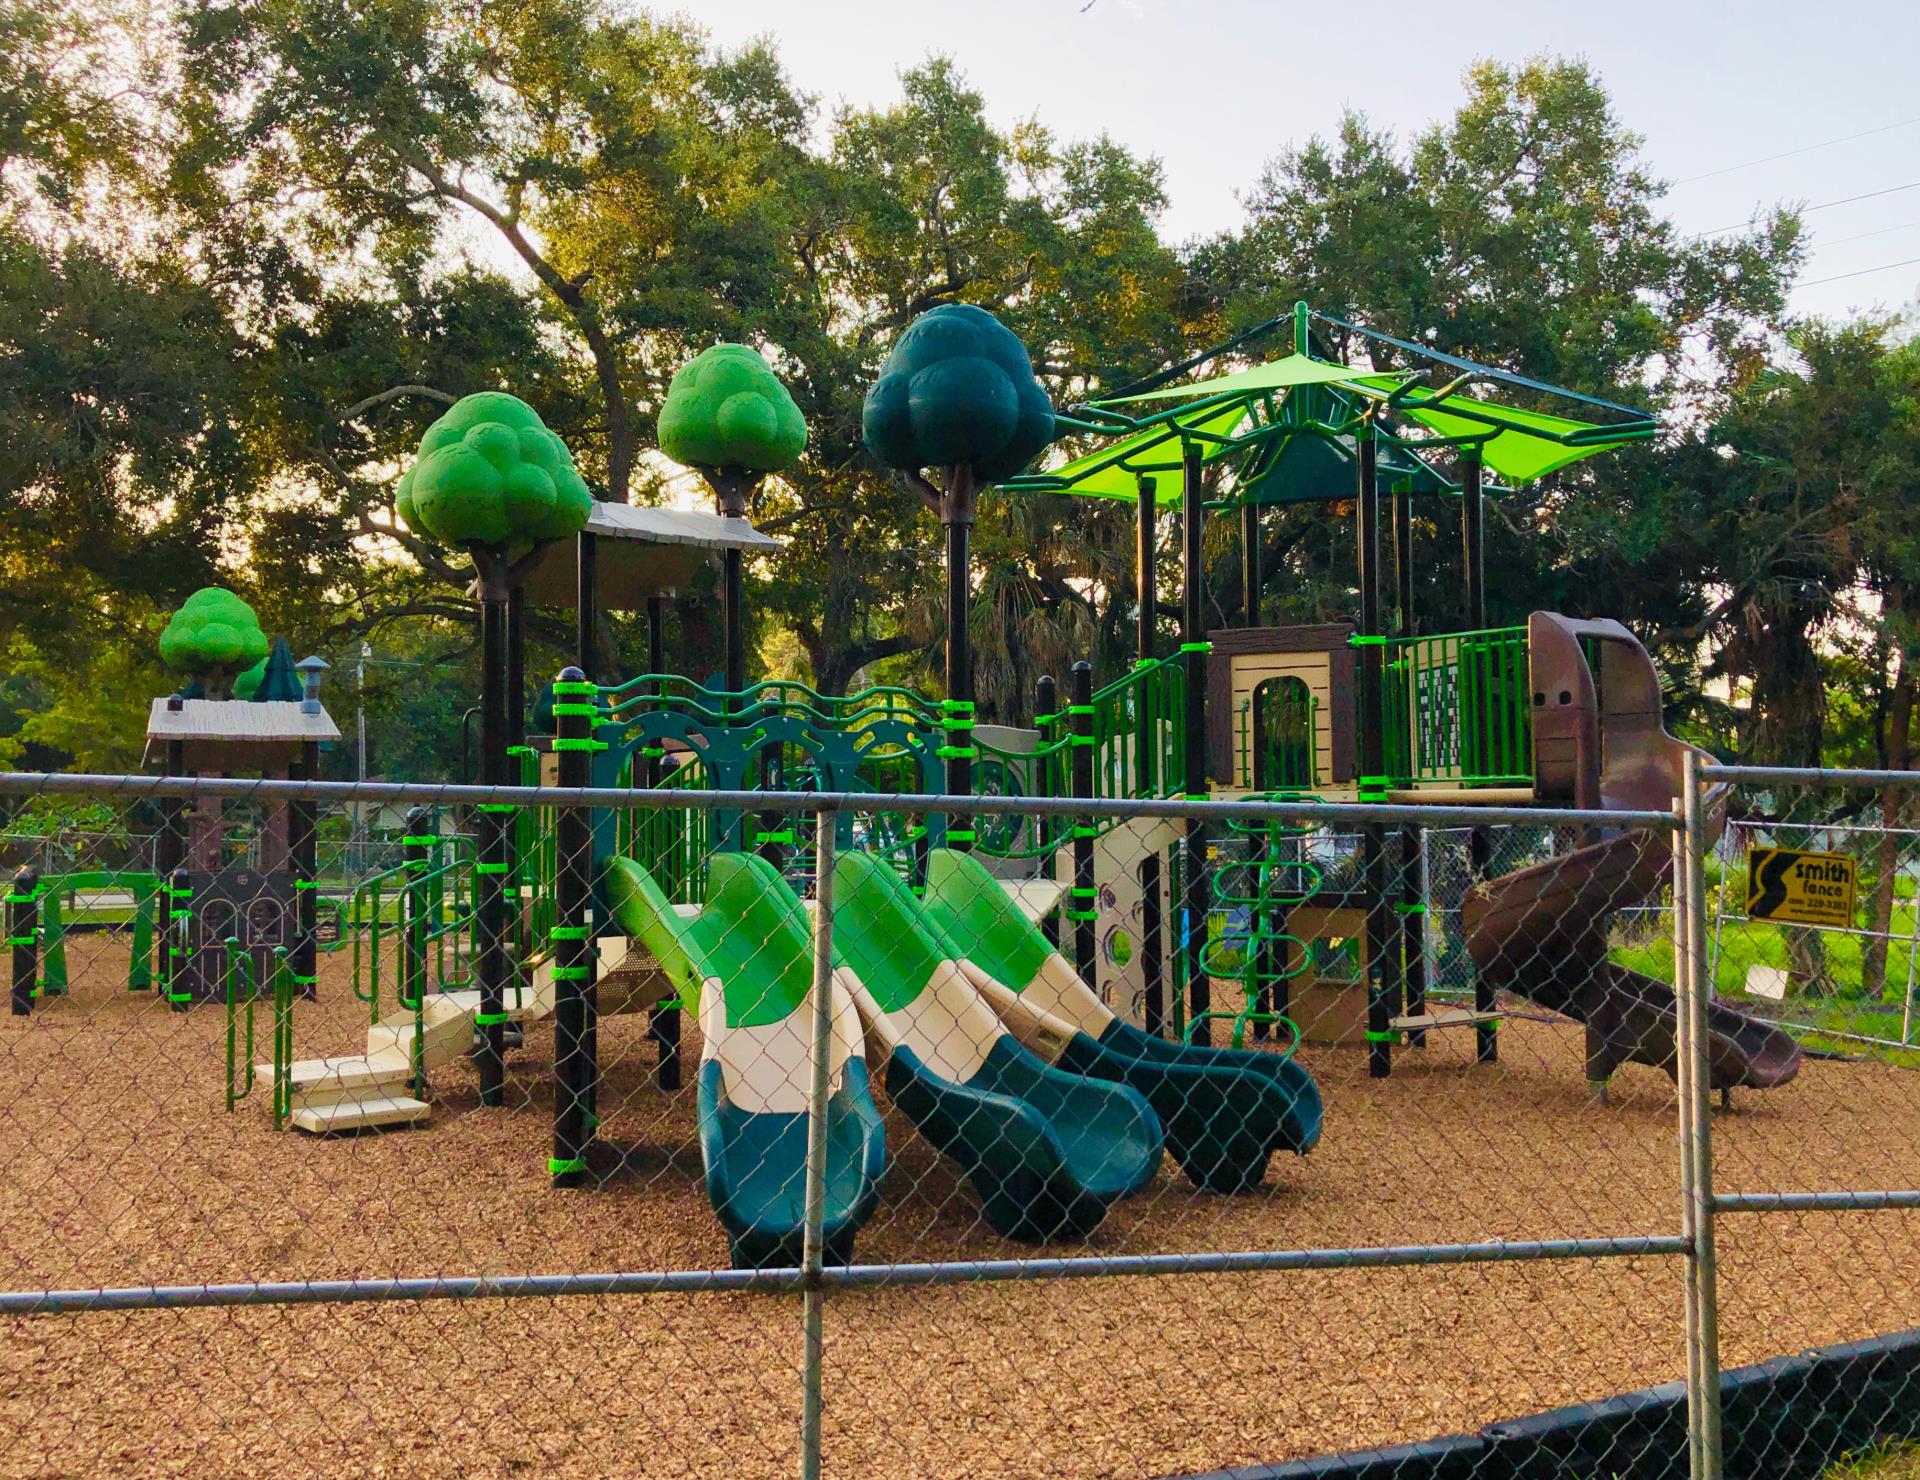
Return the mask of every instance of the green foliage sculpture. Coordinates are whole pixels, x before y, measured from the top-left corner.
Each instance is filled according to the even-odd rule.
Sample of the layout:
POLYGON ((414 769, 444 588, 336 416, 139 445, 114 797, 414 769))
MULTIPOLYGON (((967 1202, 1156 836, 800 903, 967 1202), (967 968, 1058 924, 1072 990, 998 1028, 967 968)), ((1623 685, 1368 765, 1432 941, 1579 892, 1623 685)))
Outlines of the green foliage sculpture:
MULTIPOLYGON (((675 373, 659 417, 660 449, 670 457, 699 471, 713 489, 721 515, 742 518, 748 514, 754 489, 767 474, 793 466, 805 448, 809 428, 788 390, 760 355, 747 345, 720 343, 706 350, 675 373)), ((722 598, 726 653, 725 686, 734 693, 745 687, 741 557, 737 549, 722 554, 722 598)))
POLYGON ((808 434, 806 421, 783 383, 755 350, 745 345, 723 343, 712 346, 675 373, 661 411, 658 430, 661 450, 676 461, 703 470, 740 470, 754 475, 789 468, 803 452, 808 434))
POLYGON ((187 675, 205 697, 226 697, 236 676, 267 656, 269 643, 252 608, 232 591, 219 587, 205 587, 193 593, 171 617, 159 640, 161 659, 173 670, 187 675))
POLYGON ((442 543, 465 547, 474 557, 484 586, 504 573, 504 563, 545 541, 565 537, 585 526, 593 500, 562 439, 548 429, 530 406, 508 393, 486 391, 461 398, 424 433, 417 460, 400 481, 395 508, 407 525, 442 543))

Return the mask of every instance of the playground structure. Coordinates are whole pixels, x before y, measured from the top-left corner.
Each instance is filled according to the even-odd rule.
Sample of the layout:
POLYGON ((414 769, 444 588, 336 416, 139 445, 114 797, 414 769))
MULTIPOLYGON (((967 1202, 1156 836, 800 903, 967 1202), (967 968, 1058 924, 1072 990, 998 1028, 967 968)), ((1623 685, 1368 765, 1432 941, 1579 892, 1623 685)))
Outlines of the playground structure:
MULTIPOLYGON (((358 881, 307 932, 330 983, 351 983, 351 1053, 296 1059, 294 950, 232 942, 203 965, 228 1008, 228 1109, 252 1095, 280 1126, 318 1133, 413 1124, 465 1102, 495 1026, 502 1067, 527 1029, 517 1099, 552 1043, 552 1185, 611 1187, 594 1231, 541 1244, 554 1268, 680 1266, 663 1230, 703 1226, 716 1260, 771 1281, 811 1267, 924 1265, 929 1236, 941 1261, 1189 1272, 1191 1242, 1228 1264, 1276 1245, 1275 1218, 1333 1269, 1401 1259, 1408 1233, 1448 1246, 1456 1231, 1427 1214, 1434 1165, 1496 1173, 1498 1258, 1593 1219, 1596 1245, 1619 1234, 1620 1190, 1594 1153, 1642 1156, 1635 1196, 1666 1194, 1672 1137, 1647 1132, 1647 1076, 1626 1078, 1611 1110, 1586 1120, 1560 1088, 1642 1062, 1686 1080, 1673 988, 1609 960, 1614 912, 1664 902, 1674 862, 1648 814, 1670 817, 1694 754, 1663 731, 1653 663, 1619 624, 1537 612, 1517 626, 1367 639, 1364 625, 1222 628, 1097 687, 1086 664, 1042 691, 1033 726, 976 725, 966 703, 887 686, 831 697, 792 682, 702 684, 661 670, 597 683, 583 666, 561 672, 538 724, 517 719, 525 684, 501 685, 520 728, 496 769, 544 793, 455 796, 452 816, 409 815, 400 864, 358 881), (1481 847, 1459 939, 1474 972, 1470 1010, 1426 990, 1415 828, 1530 829, 1572 805, 1581 830, 1514 866, 1481 847), (625 1011, 648 1018, 660 1088, 679 1087, 679 1014, 698 1024, 696 1082, 678 1099, 636 1088, 625 1011), (1094 1251, 1012 1259, 986 1235, 1055 1245, 1099 1232, 1094 1251), (942 809, 958 761, 1003 810, 942 809), (1414 1075, 1348 1095, 1354 1075, 1393 1068, 1402 1047, 1432 1050, 1414 1075), (1232 815, 1185 809, 1197 756, 1206 797, 1255 805, 1232 815), (834 957, 823 976, 811 913, 831 905, 834 957), (1174 1167, 1206 1198, 1204 1218, 1167 1195, 1174 1167), (822 1129, 820 1202, 809 1210, 807 1144, 822 1129), (1582 1052, 1524 1003, 1585 1024, 1582 1052), (683 1133, 705 1184, 659 1150, 683 1133), (1475 1073, 1505 1046, 1507 1071, 1475 1073), (1195 669, 1207 701, 1192 727, 1195 669)), ((502 1176, 442 1220, 425 1185, 439 1145, 468 1160, 436 1189, 465 1188, 476 1166, 533 1172, 526 1113, 463 1116, 437 1143, 369 1140, 281 1153, 366 1178, 360 1218, 417 1200, 440 1248, 487 1221, 482 1206, 539 1207, 547 1240, 571 1217, 502 1176)), ((1705 1004, 1705 1081, 1724 1090, 1785 1086, 1803 1067, 1793 1039, 1722 1004, 1705 1004)), ((1626 1387, 1649 1357, 1621 1341, 1640 1271, 1618 1264, 1553 1266, 1554 1290, 1577 1297, 1626 1387)), ((518 599, 579 603, 582 656, 594 660, 600 530, 546 545, 518 599)), ((1172 1350, 1218 1308, 1132 1292, 1061 1338, 1072 1351, 1134 1319, 1172 1350)), ((1356 1308, 1379 1330, 1416 1282, 1422 1307, 1487 1308, 1410 1270, 1389 1303, 1320 1309, 1305 1278, 1293 1304, 1333 1357, 1356 1308)), ((135 879, 71 875, 27 889, 49 985, 68 894, 140 892, 135 879)), ((1579 1342, 1512 1317, 1488 1342, 1555 1341, 1576 1399, 1598 1392, 1579 1342)), ((1051 1319, 1001 1286, 977 1325, 987 1356, 1015 1320, 1051 1319)), ((1732 1122, 1729 1139, 1785 1132, 1803 1107, 1790 1096, 1732 1122)), ((1080 1366, 1073 1380, 1123 1411, 1133 1378, 1080 1366)), ((1475 1424, 1526 1408, 1503 1394, 1465 1409, 1475 1424)), ((1438 1431, 1410 1398, 1392 1438, 1438 1431)), ((344 1043, 340 1020, 308 1004, 300 1020, 344 1043)), ((1803 1076, 1828 1093, 1850 1069, 1820 1063, 1803 1076)), ((958 1355, 939 1318, 911 1336, 958 1355)), ((1720 798, 1710 793, 1693 842, 1717 832, 1720 798)), ((684 571, 722 546, 686 543, 673 555, 684 571)), ((612 599, 660 605, 646 578, 612 599)), ((1451 1335, 1422 1348, 1433 1364, 1456 1358, 1451 1335)), ((701 1357, 739 1362, 730 1331, 701 1357)))
MULTIPOLYGON (((1588 1078, 1597 1093, 1627 1059, 1675 1068, 1671 994, 1606 962, 1608 911, 1660 889, 1666 863, 1647 835, 1629 832, 1478 886, 1466 910, 1476 992, 1471 1009, 1428 1001, 1409 831, 1361 821, 1352 858, 1330 856, 1324 829, 1294 821, 1003 813, 981 822, 879 801, 900 794, 1118 801, 1201 799, 1658 811, 1671 806, 1685 747, 1664 732, 1652 660, 1619 623, 1534 612, 1523 627, 1487 627, 1480 509, 1487 468, 1518 483, 1652 434, 1645 417, 1312 314, 1303 306, 1228 348, 1289 328, 1293 352, 1250 368, 1174 385, 1218 351, 1040 424, 1023 349, 985 314, 953 311, 938 335, 904 336, 870 397, 868 435, 896 466, 947 458, 937 503, 949 535, 948 694, 936 700, 896 686, 831 697, 795 683, 746 681, 741 559, 779 548, 745 520, 752 485, 798 452, 776 379, 747 351, 676 380, 678 436, 716 491, 718 516, 612 508, 590 499, 563 446, 521 402, 492 391, 459 403, 430 429, 402 488, 403 512, 474 553, 483 618, 482 783, 875 796, 869 812, 837 811, 829 841, 804 816, 739 807, 545 808, 492 799, 473 808, 461 841, 410 831, 403 865, 340 913, 353 946, 388 929, 379 885, 391 884, 400 965, 392 997, 354 973, 370 1015, 364 1052, 296 1060, 283 995, 313 990, 318 931, 312 812, 294 802, 270 818, 261 869, 233 872, 218 853, 218 808, 168 824, 168 998, 227 1001, 231 1062, 239 1005, 273 987, 273 1060, 228 1077, 229 1104, 269 1080, 274 1121, 317 1133, 416 1123, 430 1115, 429 1074, 471 1051, 485 1104, 498 1104, 517 1028, 554 1018, 554 1183, 589 1180, 599 1089, 598 1020, 616 1007, 648 1014, 662 1090, 679 1088, 679 1013, 700 1013, 702 1143, 710 1196, 743 1264, 779 1264, 797 1249, 804 1142, 796 1102, 811 994, 832 993, 834 1247, 849 1251, 884 1166, 855 1019, 883 1052, 888 1097, 971 1177, 990 1224, 1012 1237, 1083 1236, 1154 1172, 1165 1147, 1199 1188, 1232 1192, 1259 1182, 1275 1149, 1306 1153, 1319 1137, 1319 1089, 1292 1059, 1300 1040, 1364 1046, 1373 1076, 1436 1030, 1473 1029, 1478 1062, 1497 1058, 1502 988, 1589 1024, 1588 1078), (1032 728, 977 725, 965 633, 967 530, 981 488, 1133 499, 1139 522, 1138 656, 1131 671, 1096 689, 1089 664, 1040 689, 1032 728), (1259 626, 1261 509, 1338 501, 1355 506, 1361 600, 1357 625, 1259 626), (994 369, 966 392, 995 405, 994 375, 1012 382, 1021 411, 990 446, 930 441, 899 392, 964 340, 994 369), (1414 500, 1461 499, 1467 630, 1422 633, 1411 606, 1414 500), (728 668, 718 688, 663 671, 662 602, 717 552, 728 668), (461 459, 504 426, 557 501, 504 543, 461 459), (528 602, 575 608, 578 662, 552 684, 551 735, 527 734, 524 616, 528 602), (1245 626, 1203 630, 1201 538, 1209 512, 1239 513, 1245 626), (1161 506, 1179 504, 1186 587, 1178 652, 1159 653, 1154 568, 1161 506), (836 854, 844 914, 835 981, 805 979, 805 903, 836 854), (648 611, 652 673, 601 683, 599 615, 609 605, 648 611), (1381 374, 1314 357, 1318 322, 1426 365, 1381 374), (717 384, 776 406, 777 449, 722 435, 717 384), (1469 394, 1484 384, 1582 403, 1608 420, 1576 421, 1469 394), (1106 445, 1040 473, 1018 470, 1057 428, 1106 445), (1392 500, 1393 622, 1383 609, 1382 507, 1392 500)), ((311 690, 303 701, 157 700, 149 730, 171 773, 309 774, 332 729, 311 690)), ((1793 1040, 1727 1013, 1716 1019, 1716 1084, 1770 1088, 1798 1069, 1793 1040)))

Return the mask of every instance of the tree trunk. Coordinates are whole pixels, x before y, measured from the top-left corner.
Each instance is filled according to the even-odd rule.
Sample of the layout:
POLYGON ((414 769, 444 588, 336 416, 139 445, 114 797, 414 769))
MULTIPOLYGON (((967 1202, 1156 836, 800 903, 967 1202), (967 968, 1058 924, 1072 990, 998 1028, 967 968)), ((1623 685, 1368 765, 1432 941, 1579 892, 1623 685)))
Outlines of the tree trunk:
MULTIPOLYGON (((1877 845, 1876 881, 1871 920, 1872 934, 1864 944, 1861 988, 1868 998, 1880 997, 1885 991, 1889 933, 1892 925, 1896 883, 1900 862, 1899 838, 1894 829, 1903 826, 1906 786, 1887 786, 1881 793, 1882 832, 1877 845)), ((1885 754, 1886 769, 1898 771, 1911 769, 1911 723, 1915 693, 1914 679, 1904 650, 1900 653, 1889 709, 1885 754)))

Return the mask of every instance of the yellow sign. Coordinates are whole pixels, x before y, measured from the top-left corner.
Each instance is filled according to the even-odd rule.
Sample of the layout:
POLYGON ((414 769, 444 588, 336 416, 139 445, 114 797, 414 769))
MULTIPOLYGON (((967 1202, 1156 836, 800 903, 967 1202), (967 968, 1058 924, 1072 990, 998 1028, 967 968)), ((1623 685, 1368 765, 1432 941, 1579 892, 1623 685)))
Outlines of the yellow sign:
POLYGON ((1748 850, 1747 916, 1753 919, 1843 928, 1854 926, 1857 882, 1857 860, 1850 855, 1754 846, 1748 850))

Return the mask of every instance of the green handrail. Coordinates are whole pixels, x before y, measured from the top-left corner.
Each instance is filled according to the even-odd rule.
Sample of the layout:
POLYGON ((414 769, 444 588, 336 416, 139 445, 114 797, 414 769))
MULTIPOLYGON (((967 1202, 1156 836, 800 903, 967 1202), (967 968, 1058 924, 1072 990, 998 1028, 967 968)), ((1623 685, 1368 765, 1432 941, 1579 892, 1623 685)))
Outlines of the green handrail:
POLYGON ((283 945, 274 948, 273 985, 273 1003, 274 1021, 272 1107, 275 1130, 283 1129, 290 1115, 292 1094, 291 1067, 293 1059, 293 1014, 294 990, 288 949, 283 945))
MULTIPOLYGON (((1243 862, 1228 864, 1220 871, 1228 881, 1238 873, 1253 878, 1251 893, 1217 881, 1213 894, 1214 914, 1239 906, 1248 910, 1248 930, 1237 969, 1218 954, 1225 948, 1209 934, 1199 955, 1199 969, 1209 976, 1241 979, 1243 1002, 1238 1009, 1214 1009, 1194 1015, 1184 1024, 1183 1037, 1190 1043, 1203 1024, 1213 1020, 1232 1021, 1232 1046, 1243 1047, 1249 1027, 1284 1029, 1290 1037, 1282 1055, 1292 1057, 1302 1040, 1298 1026, 1286 1015, 1261 1009, 1266 990, 1300 974, 1309 966, 1309 944, 1283 927, 1274 929, 1274 917, 1315 897, 1324 882, 1324 870, 1310 859, 1286 857, 1286 846, 1314 829, 1280 820, 1231 820, 1226 824, 1228 840, 1238 839, 1249 854, 1243 862), (1293 947, 1285 953, 1293 964, 1277 971, 1268 967, 1274 947, 1284 944, 1293 947), (1290 887, 1279 881, 1291 877, 1290 887)), ((1310 800, 1299 793, 1267 793, 1249 800, 1310 800)))

